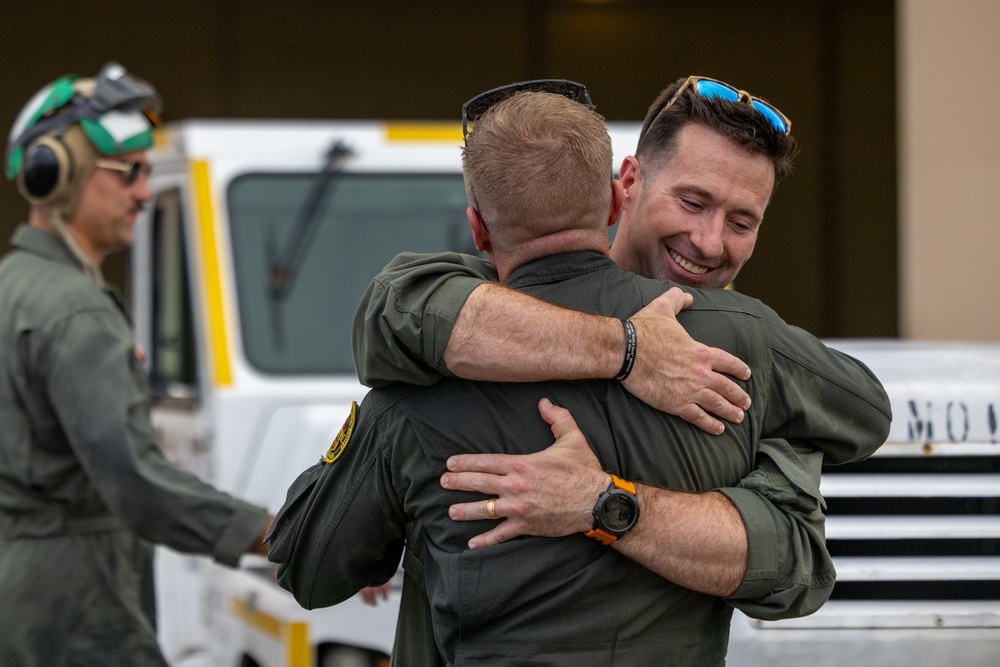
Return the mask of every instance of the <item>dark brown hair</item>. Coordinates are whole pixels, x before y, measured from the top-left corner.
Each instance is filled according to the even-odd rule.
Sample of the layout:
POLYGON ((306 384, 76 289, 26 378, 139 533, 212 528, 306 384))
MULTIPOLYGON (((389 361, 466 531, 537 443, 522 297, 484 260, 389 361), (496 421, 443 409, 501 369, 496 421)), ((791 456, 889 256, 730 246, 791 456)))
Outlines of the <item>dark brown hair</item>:
POLYGON ((778 130, 759 112, 748 104, 704 97, 689 87, 681 93, 670 108, 661 111, 687 79, 686 77, 677 80, 662 91, 650 107, 645 118, 636 151, 636 157, 645 165, 654 171, 674 157, 677 133, 688 123, 697 123, 714 130, 724 137, 752 154, 764 155, 772 161, 775 175, 774 188, 790 170, 798 148, 795 138, 778 130))

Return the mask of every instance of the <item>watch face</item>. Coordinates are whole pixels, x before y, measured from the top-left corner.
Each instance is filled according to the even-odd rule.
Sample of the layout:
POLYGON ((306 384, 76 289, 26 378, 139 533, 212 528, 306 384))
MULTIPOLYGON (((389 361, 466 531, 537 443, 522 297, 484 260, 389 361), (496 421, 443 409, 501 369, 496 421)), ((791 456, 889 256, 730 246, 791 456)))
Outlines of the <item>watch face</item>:
POLYGON ((637 506, 633 497, 625 491, 612 491, 601 506, 600 517, 601 521, 610 532, 617 533, 627 531, 634 523, 637 517, 637 506))

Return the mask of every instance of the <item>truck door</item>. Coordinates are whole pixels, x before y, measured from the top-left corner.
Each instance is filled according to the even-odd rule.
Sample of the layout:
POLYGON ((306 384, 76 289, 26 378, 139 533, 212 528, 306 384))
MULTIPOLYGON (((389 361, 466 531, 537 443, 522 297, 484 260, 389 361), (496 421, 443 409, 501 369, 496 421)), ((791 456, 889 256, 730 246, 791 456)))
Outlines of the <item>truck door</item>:
MULTIPOLYGON (((206 480, 210 480, 211 466, 207 440, 209 425, 204 406, 192 297, 189 259, 191 255, 185 228, 186 177, 179 167, 173 175, 168 167, 160 170, 152 184, 154 201, 137 228, 133 251, 131 301, 137 340, 145 355, 153 392, 152 422, 159 443, 171 461, 206 480)), ((161 645, 171 664, 182 664, 182 656, 191 656, 204 650, 207 645, 200 580, 209 564, 204 558, 182 554, 158 546, 156 558, 158 629, 161 645)))

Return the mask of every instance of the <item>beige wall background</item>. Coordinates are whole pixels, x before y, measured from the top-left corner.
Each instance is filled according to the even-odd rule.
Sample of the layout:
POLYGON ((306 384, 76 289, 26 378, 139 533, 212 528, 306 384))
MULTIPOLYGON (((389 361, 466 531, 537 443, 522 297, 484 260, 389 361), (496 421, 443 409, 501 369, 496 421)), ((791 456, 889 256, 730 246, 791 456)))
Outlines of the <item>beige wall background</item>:
POLYGON ((1000 3, 995 0, 898 0, 897 7, 899 70, 900 320, 900 336, 923 339, 1000 340, 1000 298, 997 293, 1000 246, 1000 125, 997 118, 1000 105, 1000 3))

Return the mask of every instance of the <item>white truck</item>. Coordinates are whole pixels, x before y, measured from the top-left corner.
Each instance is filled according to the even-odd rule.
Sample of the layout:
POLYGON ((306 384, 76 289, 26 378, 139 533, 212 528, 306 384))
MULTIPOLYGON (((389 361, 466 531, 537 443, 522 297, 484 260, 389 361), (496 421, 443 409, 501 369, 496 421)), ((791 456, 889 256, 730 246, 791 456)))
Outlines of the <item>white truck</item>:
POLYGON ((893 419, 888 440, 867 462, 825 469, 820 486, 828 505, 827 542, 839 575, 831 600, 812 616, 775 622, 756 621, 736 613, 732 624, 728 665, 781 667, 850 664, 868 667, 997 666, 1000 662, 1000 407, 1000 343, 949 343, 839 340, 827 343, 865 362, 882 381, 892 402, 893 419))
MULTIPOLYGON (((367 282, 399 251, 474 250, 465 215, 467 203, 461 175, 459 125, 430 123, 191 121, 168 125, 151 155, 154 201, 138 223, 127 289, 139 344, 145 349, 155 392, 154 424, 163 447, 175 461, 232 493, 277 511, 293 478, 321 457, 364 388, 356 379, 350 347, 351 320, 367 282)), ((736 614, 729 665, 840 664, 845 651, 858 651, 860 665, 937 665, 939 655, 960 656, 963 665, 993 664, 1000 653, 1000 556, 1000 477, 995 404, 1000 401, 1000 345, 949 349, 843 342, 843 348, 865 360, 887 383, 896 413, 891 442, 870 463, 831 473, 823 483, 830 507, 829 535, 841 576, 833 601, 812 618, 763 624, 736 614), (931 370, 939 375, 920 381, 919 373, 931 370)), ((241 568, 232 571, 202 558, 159 549, 157 563, 160 642, 176 667, 371 667, 388 664, 400 591, 372 608, 356 597, 328 610, 304 611, 274 581, 275 570, 264 558, 244 556, 241 568)), ((610 124, 616 164, 636 146, 638 124, 610 124)))

